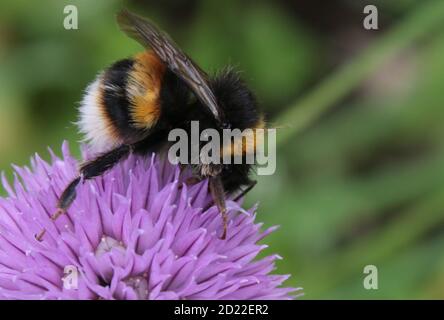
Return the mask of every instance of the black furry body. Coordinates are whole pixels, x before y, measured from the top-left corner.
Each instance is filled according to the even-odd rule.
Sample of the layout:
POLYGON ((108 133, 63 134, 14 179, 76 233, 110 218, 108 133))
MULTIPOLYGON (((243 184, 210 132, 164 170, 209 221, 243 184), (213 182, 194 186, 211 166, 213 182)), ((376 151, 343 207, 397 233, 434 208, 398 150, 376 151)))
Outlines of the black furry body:
MULTIPOLYGON (((129 102, 124 90, 127 84, 128 75, 134 62, 129 58, 115 63, 105 72, 104 79, 107 88, 114 88, 114 90, 105 90, 103 100, 107 111, 118 129, 127 136, 130 141, 141 139, 133 144, 131 148, 135 153, 144 154, 157 151, 168 145, 168 133, 175 128, 181 128, 191 134, 190 121, 199 121, 199 131, 209 128, 217 129, 222 135, 222 130, 227 128, 243 130, 249 128, 255 128, 261 120, 261 115, 258 111, 255 97, 240 78, 236 72, 231 69, 221 72, 209 82, 223 112, 224 121, 220 126, 209 111, 195 98, 185 83, 178 78, 175 74, 168 70, 164 73, 160 95, 160 117, 157 123, 147 132, 142 132, 131 125, 129 113, 129 102), (115 88, 123 88, 117 96, 115 88), (140 139, 141 134, 145 137, 140 139)), ((242 160, 242 164, 221 164, 219 169, 225 192, 231 194, 237 191, 242 187, 251 183, 249 177, 252 165, 242 160)), ((206 178, 200 175, 195 167, 198 178, 206 178)), ((117 148, 116 152, 120 156, 121 150, 117 148)), ((100 175, 99 170, 94 176, 100 175)))
MULTIPOLYGON (((130 59, 123 59, 113 64, 87 89, 86 102, 81 111, 83 128, 89 139, 110 150, 83 164, 80 168, 78 176, 69 183, 59 198, 56 213, 50 217, 55 221, 61 214, 65 213, 76 198, 76 187, 81 182, 101 175, 125 158, 132 152, 144 155, 161 150, 171 144, 168 137, 171 130, 177 128, 183 129, 191 137, 192 121, 199 121, 199 136, 204 129, 216 129, 219 133, 219 137, 223 137, 223 129, 264 129, 264 124, 254 96, 236 72, 229 68, 211 78, 187 56, 167 34, 159 29, 155 24, 126 10, 122 10, 117 16, 117 22, 124 33, 144 46, 146 50, 130 59)), ((199 157, 198 164, 192 164, 194 178, 201 179, 208 178, 209 190, 223 220, 222 240, 227 236, 228 217, 225 197, 237 193, 239 198, 255 185, 248 177, 253 166, 247 162, 247 142, 237 149, 231 147, 237 142, 227 143, 223 145, 219 144, 220 160, 231 157, 231 164, 204 162, 199 157), (233 159, 241 157, 241 163, 234 163, 233 159)), ((198 149, 212 142, 193 141, 189 138, 189 143, 199 143, 198 149)), ((253 135, 254 152, 257 142, 255 134, 250 131, 249 136, 253 135)), ((44 228, 36 238, 41 241, 45 233, 44 228)), ((195 162, 189 159, 185 165, 195 162)))

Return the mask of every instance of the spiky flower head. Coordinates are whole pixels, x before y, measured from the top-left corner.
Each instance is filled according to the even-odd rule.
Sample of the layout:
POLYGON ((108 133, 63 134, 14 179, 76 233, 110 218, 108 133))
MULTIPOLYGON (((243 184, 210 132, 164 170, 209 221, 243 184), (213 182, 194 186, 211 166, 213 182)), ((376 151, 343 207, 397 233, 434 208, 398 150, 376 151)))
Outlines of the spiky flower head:
POLYGON ((279 255, 272 255, 259 260, 255 259, 259 252, 267 246, 257 243, 276 228, 272 227, 262 232, 259 224, 255 224, 255 208, 245 212, 235 201, 227 201, 230 220, 227 239, 222 241, 219 236, 222 223, 216 207, 212 205, 206 181, 190 186, 185 183, 179 168, 155 157, 143 157, 131 156, 101 177, 85 182, 79 186, 77 198, 68 213, 54 222, 48 217, 53 213, 58 196, 66 185, 77 173, 77 164, 66 143, 62 146, 63 158, 59 158, 51 152, 51 163, 44 162, 37 154, 32 160, 31 169, 15 167, 16 176, 12 187, 2 175, 2 183, 8 194, 7 198, 0 198, 0 299, 288 299, 294 289, 280 287, 288 276, 270 274, 279 255), (35 236, 43 228, 48 229, 42 242, 36 241, 35 236))

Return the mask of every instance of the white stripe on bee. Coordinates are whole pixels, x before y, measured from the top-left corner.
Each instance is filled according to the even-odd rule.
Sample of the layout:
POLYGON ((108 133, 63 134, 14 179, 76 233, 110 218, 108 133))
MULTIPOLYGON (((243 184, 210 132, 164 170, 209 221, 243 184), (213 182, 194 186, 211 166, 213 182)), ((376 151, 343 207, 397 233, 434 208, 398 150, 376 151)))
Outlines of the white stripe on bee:
POLYGON ((117 146, 121 143, 117 137, 113 133, 113 129, 106 116, 103 102, 100 101, 103 90, 102 79, 102 75, 98 75, 95 81, 90 84, 86 89, 84 96, 79 109, 79 119, 77 123, 80 131, 84 136, 83 140, 90 144, 92 151, 97 152, 101 152, 109 150, 117 146))

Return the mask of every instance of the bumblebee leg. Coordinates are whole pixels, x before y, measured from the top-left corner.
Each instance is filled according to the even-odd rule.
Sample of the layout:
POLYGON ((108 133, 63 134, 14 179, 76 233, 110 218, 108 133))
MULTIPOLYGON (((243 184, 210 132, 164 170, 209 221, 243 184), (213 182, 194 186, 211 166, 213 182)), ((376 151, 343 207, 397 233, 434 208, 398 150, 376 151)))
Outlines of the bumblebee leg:
POLYGON ((193 176, 188 178, 187 178, 185 182, 186 184, 186 185, 190 186, 198 183, 202 181, 202 178, 196 177, 197 176, 193 176))
POLYGON ((243 197, 254 188, 257 183, 257 181, 255 180, 253 181, 251 181, 246 188, 239 193, 239 194, 232 200, 237 201, 243 197))
POLYGON ((213 176, 209 178, 209 186, 212 197, 214 202, 218 208, 221 214, 223 222, 223 232, 221 238, 223 240, 226 238, 228 221, 228 217, 226 207, 225 198, 225 194, 221 178, 218 176, 213 176))
MULTIPOLYGON (((79 176, 71 181, 62 193, 57 203, 57 208, 55 213, 51 216, 51 220, 54 221, 67 211, 70 206, 76 198, 76 188, 81 181, 84 181, 101 175, 111 168, 121 160, 129 155, 132 147, 128 145, 123 145, 103 154, 94 159, 87 162, 81 165, 79 176)), ((36 237, 37 241, 41 241, 47 230, 43 229, 36 237)))

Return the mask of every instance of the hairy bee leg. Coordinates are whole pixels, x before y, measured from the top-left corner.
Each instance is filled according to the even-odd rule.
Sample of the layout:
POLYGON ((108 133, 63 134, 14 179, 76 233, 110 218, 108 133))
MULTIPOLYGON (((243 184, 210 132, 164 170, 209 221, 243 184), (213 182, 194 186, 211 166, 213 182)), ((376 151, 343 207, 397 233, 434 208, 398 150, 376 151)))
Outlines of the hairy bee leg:
MULTIPOLYGON (((214 178, 210 178, 210 192, 212 193, 212 197, 214 202, 215 202, 222 214, 223 219, 225 220, 224 225, 225 234, 226 234, 228 219, 227 220, 226 209, 225 210, 225 211, 221 210, 221 208, 225 208, 225 202, 224 191, 222 192, 222 196, 224 204, 223 206, 217 204, 216 198, 221 198, 220 196, 214 195, 212 190, 213 188, 211 185, 212 184, 211 179, 213 179, 214 178), (222 213, 222 212, 224 212, 226 213, 222 213)), ((233 199, 233 201, 237 201, 244 196, 250 191, 252 190, 257 183, 257 181, 253 181, 233 199)), ((208 210, 211 206, 211 204, 209 204, 202 210, 204 211, 208 210)))
POLYGON ((202 181, 202 179, 201 178, 192 176, 192 177, 187 178, 185 182, 188 186, 196 184, 202 181))
POLYGON ((225 200, 225 192, 223 186, 222 180, 219 176, 209 177, 209 186, 212 197, 221 214, 223 222, 223 232, 221 238, 222 240, 226 240, 228 222, 228 218, 225 200))
MULTIPOLYGON (((55 213, 50 217, 52 221, 54 221, 63 214, 64 214, 76 197, 76 189, 77 185, 81 182, 82 177, 79 176, 71 181, 67 187, 65 189, 59 199, 57 205, 57 209, 55 213)), ((46 229, 42 229, 40 233, 35 237, 39 241, 41 241, 46 232, 46 229)))
MULTIPOLYGON (((51 220, 54 221, 58 219, 61 215, 65 214, 69 207, 74 201, 76 197, 76 188, 81 181, 84 181, 101 175, 118 163, 119 161, 128 156, 133 147, 129 145, 123 145, 103 154, 94 159, 87 162, 81 165, 79 176, 71 181, 62 193, 57 203, 57 208, 55 213, 51 216, 51 220)), ((47 230, 42 229, 40 233, 35 236, 36 240, 41 241, 47 230)))
POLYGON ((243 190, 234 198, 234 201, 237 201, 243 197, 248 193, 256 186, 257 182, 255 179, 254 181, 250 181, 252 182, 243 190))

